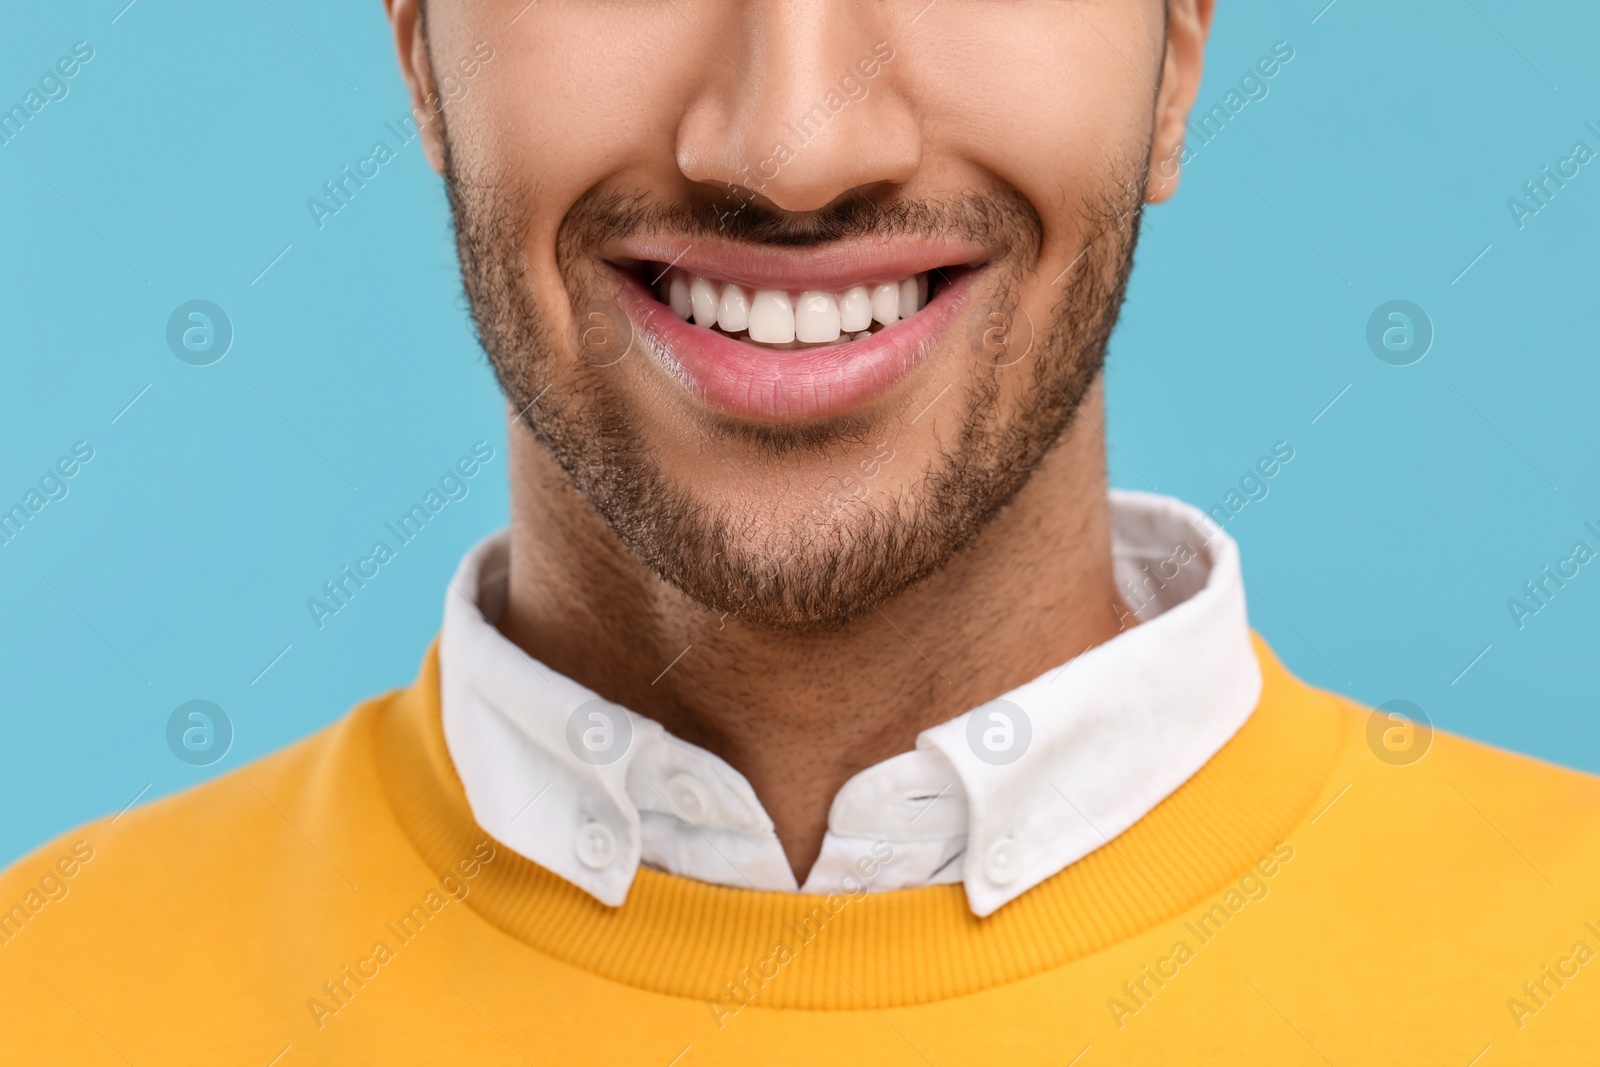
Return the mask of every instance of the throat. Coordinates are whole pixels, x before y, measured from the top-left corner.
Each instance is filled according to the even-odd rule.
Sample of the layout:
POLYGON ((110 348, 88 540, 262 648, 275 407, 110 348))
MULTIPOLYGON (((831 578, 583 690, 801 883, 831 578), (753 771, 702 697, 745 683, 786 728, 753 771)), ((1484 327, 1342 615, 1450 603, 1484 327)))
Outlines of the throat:
POLYGON ((827 631, 782 629, 707 608, 639 558, 528 433, 511 434, 512 527, 506 604, 497 622, 500 632, 542 664, 720 757, 746 778, 771 819, 797 882, 803 884, 821 851, 833 799, 852 775, 915 747, 920 733, 1008 692, 1115 636, 1131 616, 1116 591, 1098 433, 1071 432, 1026 490, 940 571, 827 631))

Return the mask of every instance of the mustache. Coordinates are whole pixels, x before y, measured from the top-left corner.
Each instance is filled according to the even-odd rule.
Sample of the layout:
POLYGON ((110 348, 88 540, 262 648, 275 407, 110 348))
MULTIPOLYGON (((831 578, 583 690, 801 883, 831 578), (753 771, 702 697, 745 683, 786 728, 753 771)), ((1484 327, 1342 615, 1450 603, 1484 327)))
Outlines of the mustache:
POLYGON ((563 221, 557 243, 561 255, 635 236, 669 236, 675 238, 736 241, 781 248, 808 248, 854 238, 958 238, 1012 250, 1029 264, 1038 256, 1044 225, 1033 205, 1015 191, 969 192, 951 199, 874 198, 859 190, 841 196, 819 209, 798 212, 781 209, 735 185, 726 192, 676 200, 593 189, 579 198, 563 221))

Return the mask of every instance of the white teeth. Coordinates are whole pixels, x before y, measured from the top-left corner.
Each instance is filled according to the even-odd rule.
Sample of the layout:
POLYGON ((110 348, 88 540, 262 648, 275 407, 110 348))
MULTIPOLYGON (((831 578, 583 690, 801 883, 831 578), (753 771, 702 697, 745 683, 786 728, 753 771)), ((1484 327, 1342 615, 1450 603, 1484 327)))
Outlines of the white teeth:
POLYGON ((842 330, 852 333, 869 329, 872 319, 872 307, 870 294, 865 287, 858 286, 850 289, 844 293, 839 302, 840 326, 842 330))
POLYGON ((887 326, 914 315, 927 303, 930 283, 924 273, 895 283, 851 287, 841 292, 806 291, 796 296, 782 290, 766 289, 751 292, 740 285, 720 282, 673 269, 661 295, 677 316, 706 328, 715 327, 732 336, 746 335, 751 342, 778 345, 796 342, 818 344, 860 340, 870 337, 873 321, 887 326))
POLYGON ((696 325, 709 327, 717 324, 719 300, 717 290, 711 282, 703 278, 695 277, 690 285, 689 293, 696 325))
POLYGON ((751 341, 770 344, 786 344, 794 341, 796 324, 793 306, 787 293, 775 290, 757 290, 750 308, 748 328, 751 341))
POLYGON ((718 308, 717 325, 726 333, 737 334, 749 328, 750 308, 749 298, 741 286, 730 284, 723 289, 718 308))
POLYGON ((833 296, 827 293, 810 291, 802 294, 794 311, 794 326, 796 338, 804 343, 823 343, 835 341, 839 338, 841 330, 841 316, 840 309, 833 296))
POLYGON ((871 298, 872 316, 878 322, 884 325, 891 325, 900 319, 899 286, 893 283, 887 283, 876 286, 872 291, 871 298))
POLYGON ((690 318, 692 311, 692 306, 689 286, 681 275, 673 274, 669 284, 669 305, 679 318, 686 320, 690 318))

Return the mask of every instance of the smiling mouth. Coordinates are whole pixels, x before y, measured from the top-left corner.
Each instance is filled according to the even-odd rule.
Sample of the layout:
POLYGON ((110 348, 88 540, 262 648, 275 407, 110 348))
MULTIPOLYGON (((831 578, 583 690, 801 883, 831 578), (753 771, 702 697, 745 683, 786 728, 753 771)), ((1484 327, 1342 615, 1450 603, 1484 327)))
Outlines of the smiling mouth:
POLYGON ((850 242, 804 251, 705 241, 688 244, 640 238, 613 249, 601 260, 619 284, 616 298, 649 360, 697 403, 738 419, 771 422, 815 421, 864 410, 886 399, 937 351, 967 310, 996 253, 966 242, 850 242))
POLYGON ((890 326, 913 318, 971 268, 953 265, 896 278, 861 281, 852 285, 796 289, 754 287, 651 261, 618 264, 680 320, 719 336, 770 352, 792 352, 867 340, 890 326))

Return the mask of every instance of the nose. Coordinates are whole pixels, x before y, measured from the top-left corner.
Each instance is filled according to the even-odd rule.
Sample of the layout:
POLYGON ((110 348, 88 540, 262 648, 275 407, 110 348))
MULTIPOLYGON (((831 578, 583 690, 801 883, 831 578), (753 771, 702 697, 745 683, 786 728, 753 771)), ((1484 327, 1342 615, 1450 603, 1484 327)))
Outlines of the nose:
POLYGON ((798 212, 819 209, 852 190, 908 180, 918 167, 922 146, 918 120, 899 88, 896 63, 906 64, 881 13, 887 6, 852 0, 759 0, 717 6, 726 17, 700 20, 714 74, 700 81, 679 128, 676 150, 678 169, 693 182, 747 187, 778 208, 798 212), (721 22, 718 32, 705 23, 721 22))

